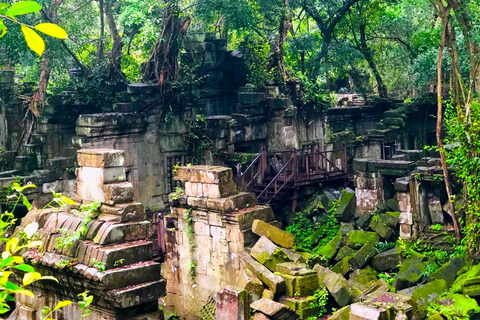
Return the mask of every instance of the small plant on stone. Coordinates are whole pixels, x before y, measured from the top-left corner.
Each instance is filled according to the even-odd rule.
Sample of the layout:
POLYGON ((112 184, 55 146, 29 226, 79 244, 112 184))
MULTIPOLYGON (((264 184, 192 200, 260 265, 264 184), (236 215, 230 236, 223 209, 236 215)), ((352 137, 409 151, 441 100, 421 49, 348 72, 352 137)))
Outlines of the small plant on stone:
POLYGON ((178 200, 181 197, 185 196, 185 192, 183 188, 180 187, 176 187, 174 193, 172 193, 171 198, 174 201, 178 200))
POLYGON ((394 242, 390 242, 384 241, 386 242, 379 242, 375 243, 374 247, 378 254, 389 250, 395 247, 395 243, 394 242))
POLYGON ((124 264, 125 259, 118 259, 120 260, 116 260, 114 263, 115 268, 116 267, 120 266, 124 264))
MULTIPOLYGON (((40 273, 36 272, 34 267, 25 263, 22 256, 28 251, 32 252, 39 249, 42 243, 39 239, 37 231, 40 225, 34 220, 46 208, 54 208, 51 204, 56 203, 61 206, 66 201, 64 196, 55 198, 42 209, 36 210, 37 214, 29 215, 29 220, 24 220, 21 227, 15 228, 17 221, 14 214, 16 208, 21 202, 28 210, 32 210, 32 206, 24 193, 26 189, 35 188, 35 185, 29 184, 22 186, 18 183, 13 183, 10 188, 12 193, 8 197, 7 208, 12 208, 0 214, 0 233, 2 236, 0 239, 2 250, 0 257, 0 285, 0 314, 4 314, 10 311, 10 307, 6 301, 15 301, 15 295, 22 294, 34 299, 34 295, 27 287, 38 280, 50 280, 58 282, 56 278, 48 276, 42 276, 40 273), (10 279, 14 272, 21 272, 22 279, 19 284, 11 282, 10 279)), ((63 307, 58 305, 57 309, 63 307)))
POLYGON ((92 258, 91 261, 92 265, 100 271, 105 271, 106 269, 106 264, 102 262, 98 261, 94 258, 92 258))
POLYGON ((52 309, 46 306, 43 310, 42 312, 42 316, 41 320, 54 320, 50 317, 54 314, 53 313, 59 309, 69 305, 72 304, 72 301, 66 300, 64 301, 59 301, 56 306, 52 309))
POLYGON ((58 269, 71 268, 77 264, 77 260, 76 258, 72 258, 74 259, 66 260, 63 259, 54 264, 54 268, 58 269))
POLYGON ((306 320, 315 320, 321 317, 325 314, 327 313, 327 305, 329 293, 328 293, 327 289, 323 288, 319 288, 314 292, 313 296, 315 300, 309 304, 312 309, 317 309, 319 313, 315 316, 311 316, 306 320))
POLYGON ((396 278, 397 274, 398 273, 392 273, 382 272, 384 273, 379 273, 378 276, 379 278, 384 280, 388 285, 390 287, 392 286, 396 278))
POLYGON ((71 211, 76 217, 83 218, 80 224, 75 231, 71 231, 63 228, 59 229, 61 236, 57 238, 56 237, 55 248, 68 248, 72 246, 77 240, 83 240, 88 230, 87 226, 92 220, 92 219, 98 215, 101 204, 100 202, 94 202, 90 203, 85 203, 79 206, 79 209, 74 209, 71 211))
POLYGON ((194 252, 196 245, 195 246, 194 231, 194 222, 192 216, 192 209, 190 208, 191 209, 187 209, 184 216, 187 226, 185 230, 189 243, 189 247, 191 259, 190 268, 190 278, 193 282, 195 281, 196 271, 197 262, 195 261, 194 260, 194 252))
POLYGON ((88 295, 88 291, 86 291, 78 295, 82 300, 78 302, 78 304, 82 310, 81 317, 84 318, 88 317, 91 313, 92 312, 89 308, 89 307, 93 301, 93 297, 92 295, 88 295))
POLYGON ((437 224, 430 226, 431 231, 432 230, 439 231, 442 229, 442 225, 438 224, 437 224))

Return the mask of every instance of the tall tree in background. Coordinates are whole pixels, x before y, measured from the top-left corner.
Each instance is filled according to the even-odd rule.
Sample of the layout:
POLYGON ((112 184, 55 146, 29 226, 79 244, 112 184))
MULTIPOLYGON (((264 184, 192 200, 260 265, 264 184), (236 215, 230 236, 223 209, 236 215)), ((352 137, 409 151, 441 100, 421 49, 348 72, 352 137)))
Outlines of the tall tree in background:
POLYGON ((304 0, 302 6, 305 11, 315 22, 321 32, 322 38, 322 45, 320 50, 317 54, 317 63, 312 71, 313 76, 317 76, 320 63, 325 61, 328 57, 328 51, 333 39, 335 29, 342 20, 353 5, 362 0, 347 0, 343 2, 333 1, 326 1, 304 0))

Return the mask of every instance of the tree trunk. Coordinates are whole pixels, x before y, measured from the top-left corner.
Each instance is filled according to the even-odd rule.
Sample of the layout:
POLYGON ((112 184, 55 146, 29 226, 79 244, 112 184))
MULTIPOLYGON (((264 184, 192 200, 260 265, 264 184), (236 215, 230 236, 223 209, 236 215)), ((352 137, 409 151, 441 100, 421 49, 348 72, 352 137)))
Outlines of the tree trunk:
POLYGON ((111 76, 115 79, 121 79, 123 78, 121 70, 122 51, 123 45, 122 40, 117 28, 114 18, 111 5, 110 0, 106 0, 104 9, 107 22, 113 41, 112 49, 109 61, 109 71, 111 76))
MULTIPOLYGON (((480 45, 473 40, 471 32, 472 28, 471 19, 469 13, 467 12, 468 8, 467 3, 463 0, 447 0, 448 5, 452 8, 455 13, 455 17, 461 30, 466 42, 469 54, 470 64, 470 80, 473 81, 474 87, 476 93, 480 93, 480 70, 479 65, 480 45)), ((467 111, 467 119, 470 117, 467 111)))
POLYGON ((276 79, 282 87, 284 86, 287 76, 285 63, 284 58, 284 45, 287 39, 288 33, 292 26, 292 13, 289 4, 289 0, 284 0, 284 5, 283 7, 285 11, 281 19, 278 34, 278 38, 276 43, 272 54, 270 63, 271 67, 275 69, 276 79))
MULTIPOLYGON (((45 51, 42 59, 40 75, 37 88, 32 96, 29 101, 29 108, 32 113, 37 117, 38 117, 43 109, 45 102, 45 98, 51 72, 49 65, 50 61, 49 52, 45 51)), ((49 8, 42 11, 47 21, 54 23, 56 23, 58 14, 58 9, 62 4, 64 0, 56 0, 51 3, 49 8)))
POLYGON ((379 95, 382 98, 388 98, 388 94, 387 89, 380 74, 373 58, 373 54, 367 44, 366 37, 366 26, 362 23, 360 26, 360 39, 361 51, 364 57, 372 71, 375 77, 377 83, 379 95))
POLYGON ((97 54, 97 62, 99 62, 103 59, 104 51, 104 31, 105 27, 104 14, 104 2, 103 0, 99 0, 99 4, 100 22, 100 35, 98 43, 97 54))
POLYGON ((443 28, 442 39, 439 50, 437 61, 437 117, 436 132, 437 144, 441 158, 441 162, 448 200, 454 226, 455 235, 457 240, 461 240, 461 233, 458 220, 452 200, 453 199, 452 195, 453 195, 446 159, 442 138, 442 119, 443 115, 442 94, 442 64, 444 48, 445 47, 448 30, 449 8, 442 15, 443 28))
POLYGON ((186 18, 182 23, 178 15, 179 9, 177 0, 164 0, 166 5, 163 15, 162 24, 162 32, 153 49, 149 59, 145 64, 143 80, 146 81, 154 81, 163 87, 167 79, 170 79, 176 75, 178 70, 178 58, 181 38, 186 32, 190 23, 190 19, 186 18))

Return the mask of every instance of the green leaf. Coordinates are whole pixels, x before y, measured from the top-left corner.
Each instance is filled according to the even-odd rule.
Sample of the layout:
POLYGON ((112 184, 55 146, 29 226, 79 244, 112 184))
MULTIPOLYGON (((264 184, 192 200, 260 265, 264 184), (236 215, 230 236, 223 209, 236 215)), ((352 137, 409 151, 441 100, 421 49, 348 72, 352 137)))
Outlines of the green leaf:
POLYGON ((11 14, 8 10, 0 8, 0 15, 3 15, 8 17, 15 21, 17 20, 14 15, 11 14))
POLYGON ((22 24, 21 29, 24 34, 26 42, 30 49, 31 49, 35 52, 40 56, 42 55, 45 48, 45 44, 42 38, 32 29, 23 25, 22 24))
POLYGON ((10 13, 15 16, 20 15, 22 15, 36 12, 40 11, 43 7, 38 3, 34 1, 21 1, 14 4, 8 9, 9 13, 10 13))
POLYGON ((22 290, 14 290, 13 292, 17 294, 23 294, 30 297, 34 298, 34 294, 30 291, 25 289, 20 289, 22 290))
POLYGON ((50 280, 54 281, 58 283, 59 282, 55 277, 51 276, 43 276, 38 280, 50 280))
POLYGON ((32 207, 32 206, 28 200, 25 196, 22 196, 22 203, 24 204, 28 211, 30 211, 32 207))
POLYGON ((7 28, 5 24, 4 23, 3 19, 0 19, 0 38, 2 38, 7 32, 7 28))
POLYGON ((10 5, 11 4, 5 3, 0 3, 0 9, 7 9, 10 5))
POLYGON ((66 31, 62 28, 54 24, 50 23, 42 23, 35 26, 35 29, 50 36, 61 39, 66 39, 67 35, 66 31))
POLYGON ((66 300, 58 302, 54 309, 51 311, 53 312, 59 309, 69 305, 73 303, 71 302, 73 301, 66 300))
POLYGON ((14 267, 14 268, 21 271, 28 272, 34 272, 35 270, 32 266, 25 264, 21 264, 14 267))
POLYGON ((30 273, 26 273, 23 278, 23 286, 26 286, 42 278, 41 274, 37 272, 28 272, 30 273))

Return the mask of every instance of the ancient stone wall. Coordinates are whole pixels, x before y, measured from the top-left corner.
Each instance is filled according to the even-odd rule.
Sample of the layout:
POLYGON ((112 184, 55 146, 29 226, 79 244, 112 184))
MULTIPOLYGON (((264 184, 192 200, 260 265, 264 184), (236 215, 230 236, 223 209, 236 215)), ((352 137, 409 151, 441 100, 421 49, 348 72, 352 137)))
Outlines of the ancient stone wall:
POLYGON ((257 205, 254 195, 250 193, 238 192, 233 179, 232 170, 228 168, 208 166, 177 167, 175 177, 185 183, 185 191, 170 195, 173 205, 170 215, 165 217, 167 247, 163 275, 167 282, 166 306, 181 315, 197 319, 201 310, 210 297, 215 297, 216 293, 225 287, 238 285, 242 276, 243 265, 240 258, 245 246, 252 245, 259 237, 252 232, 252 224, 255 219, 273 222, 274 216, 271 207, 257 205))
MULTIPOLYGON (((76 189, 76 201, 83 204, 98 201, 101 205, 90 221, 86 222, 85 211, 77 205, 59 209, 32 210, 22 221, 23 226, 33 221, 38 221, 42 244, 41 250, 32 250, 25 253, 25 258, 36 265, 36 269, 44 275, 53 275, 60 282, 44 281, 33 283, 34 298, 19 296, 17 300, 17 320, 31 320, 40 318, 44 305, 53 308, 58 301, 67 300, 78 301, 78 294, 88 290, 93 299, 91 319, 105 320, 124 319, 160 319, 161 313, 158 313, 158 298, 164 295, 165 283, 160 276, 160 264, 151 260, 151 247, 152 223, 145 219, 145 212, 142 204, 134 201, 132 184, 126 181, 123 151, 108 149, 79 150, 76 189), (61 245, 64 232, 74 234, 80 232, 84 226, 86 229, 72 245, 61 245)), ((81 308, 77 304, 72 304, 55 312, 54 317, 58 319, 80 319, 81 308)))

